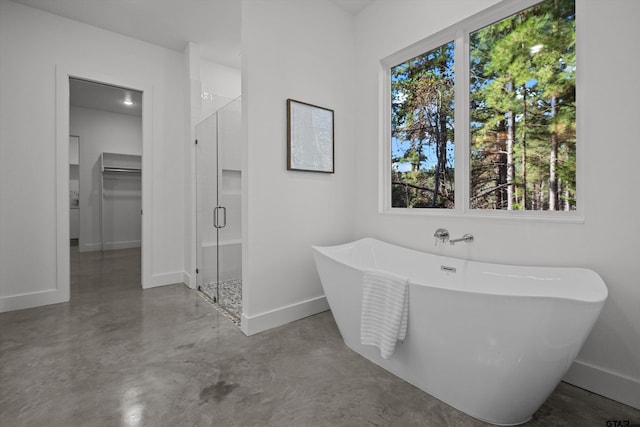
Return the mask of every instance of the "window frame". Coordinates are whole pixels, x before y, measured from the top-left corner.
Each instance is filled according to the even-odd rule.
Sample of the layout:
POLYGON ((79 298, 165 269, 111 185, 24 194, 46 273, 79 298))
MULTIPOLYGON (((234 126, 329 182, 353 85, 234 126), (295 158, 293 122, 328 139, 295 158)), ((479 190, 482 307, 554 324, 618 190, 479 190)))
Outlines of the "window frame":
MULTIPOLYGON (((580 139, 581 117, 580 109, 576 104, 576 139, 581 141, 576 147, 576 211, 553 211, 470 209, 470 136, 469 117, 470 93, 469 86, 470 34, 478 30, 545 1, 543 0, 505 0, 435 33, 401 50, 382 59, 380 63, 381 117, 379 183, 379 214, 436 216, 517 220, 528 220, 554 222, 584 222, 583 206, 585 205, 582 174, 582 159, 585 155, 585 141, 580 139), (454 53, 455 101, 454 124, 455 205, 453 209, 435 208, 405 208, 391 207, 391 100, 391 69, 394 67, 451 41, 455 43, 454 53)), ((580 2, 576 1, 576 40, 579 40, 578 7, 580 2)), ((577 41, 576 62, 576 69, 579 69, 580 43, 577 41)), ((579 95, 579 80, 576 74, 576 91, 579 95)))

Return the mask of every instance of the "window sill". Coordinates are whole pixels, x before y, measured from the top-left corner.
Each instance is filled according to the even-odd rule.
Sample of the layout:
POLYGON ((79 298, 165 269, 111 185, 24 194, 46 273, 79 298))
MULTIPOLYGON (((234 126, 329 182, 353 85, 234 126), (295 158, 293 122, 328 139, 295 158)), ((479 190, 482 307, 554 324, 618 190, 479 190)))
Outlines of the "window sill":
POLYGON ((585 222, 584 216, 574 211, 570 212, 541 212, 519 211, 490 211, 470 210, 463 212, 457 210, 418 208, 387 208, 378 212, 383 215, 398 216, 417 216, 443 218, 449 218, 459 220, 483 220, 527 222, 581 224, 585 222))

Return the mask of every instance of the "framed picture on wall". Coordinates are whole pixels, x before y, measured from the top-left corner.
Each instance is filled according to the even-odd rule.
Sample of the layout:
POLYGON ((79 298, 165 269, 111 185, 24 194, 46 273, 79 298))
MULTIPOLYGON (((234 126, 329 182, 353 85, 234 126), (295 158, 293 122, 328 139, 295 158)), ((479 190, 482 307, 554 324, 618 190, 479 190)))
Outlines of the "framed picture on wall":
POLYGON ((293 170, 330 173, 334 173, 334 111, 329 109, 287 98, 287 170, 293 170))

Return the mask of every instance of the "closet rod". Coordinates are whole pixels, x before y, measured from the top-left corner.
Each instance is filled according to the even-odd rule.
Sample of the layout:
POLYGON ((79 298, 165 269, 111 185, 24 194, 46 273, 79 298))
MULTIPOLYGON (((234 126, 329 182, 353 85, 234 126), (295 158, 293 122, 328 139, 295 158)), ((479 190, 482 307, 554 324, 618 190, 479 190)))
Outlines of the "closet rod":
POLYGON ((118 167, 120 168, 112 167, 104 167, 103 173, 104 172, 115 172, 136 173, 141 173, 141 169, 135 168, 124 168, 118 167))

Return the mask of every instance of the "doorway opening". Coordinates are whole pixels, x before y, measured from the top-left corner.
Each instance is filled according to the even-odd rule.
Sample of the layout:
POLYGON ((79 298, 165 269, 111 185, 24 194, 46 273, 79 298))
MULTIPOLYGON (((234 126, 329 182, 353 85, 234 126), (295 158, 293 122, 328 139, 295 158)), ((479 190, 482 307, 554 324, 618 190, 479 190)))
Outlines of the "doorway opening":
POLYGON ((89 271, 82 271, 82 259, 92 260, 91 265, 101 265, 95 263, 96 258, 105 260, 113 271, 115 277, 127 270, 128 281, 132 277, 141 287, 142 243, 142 157, 143 151, 142 92, 95 81, 69 77, 69 215, 70 281, 72 286, 80 280, 85 283, 89 271))

